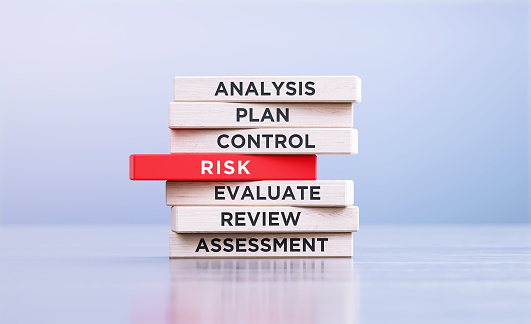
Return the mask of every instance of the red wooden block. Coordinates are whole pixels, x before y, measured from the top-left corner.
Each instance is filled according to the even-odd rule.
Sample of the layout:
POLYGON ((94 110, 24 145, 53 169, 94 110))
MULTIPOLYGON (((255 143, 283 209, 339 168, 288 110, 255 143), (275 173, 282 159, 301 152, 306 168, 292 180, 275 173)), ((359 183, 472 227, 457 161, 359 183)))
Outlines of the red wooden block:
POLYGON ((251 181, 262 180, 316 180, 316 155, 252 155, 230 154, 132 154, 130 158, 130 180, 137 180, 204 181, 222 180, 227 181, 238 181, 247 180, 251 181))

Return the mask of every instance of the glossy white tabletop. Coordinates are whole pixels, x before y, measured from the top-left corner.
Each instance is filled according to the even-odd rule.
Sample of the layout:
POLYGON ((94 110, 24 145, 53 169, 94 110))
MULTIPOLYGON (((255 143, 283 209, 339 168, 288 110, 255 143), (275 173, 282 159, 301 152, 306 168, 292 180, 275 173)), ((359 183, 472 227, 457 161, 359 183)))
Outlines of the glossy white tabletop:
POLYGON ((0 227, 0 323, 453 323, 531 323, 531 231, 528 225, 452 226, 371 226, 362 224, 360 233, 354 233, 354 259, 167 259, 169 226, 0 227))

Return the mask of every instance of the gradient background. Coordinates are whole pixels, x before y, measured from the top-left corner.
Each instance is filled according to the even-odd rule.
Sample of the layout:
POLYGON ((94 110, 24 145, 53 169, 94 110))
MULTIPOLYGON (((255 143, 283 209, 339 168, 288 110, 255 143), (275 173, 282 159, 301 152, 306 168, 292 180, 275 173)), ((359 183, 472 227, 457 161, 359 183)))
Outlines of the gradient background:
POLYGON ((172 99, 172 76, 182 75, 358 75, 363 81, 363 102, 355 107, 355 127, 360 131, 358 156, 319 156, 318 179, 354 179, 356 205, 360 206, 362 223, 529 223, 529 123, 529 38, 530 10, 528 2, 439 1, 426 3, 353 1, 220 3, 212 1, 178 2, 145 1, 127 2, 2 1, 0 11, 1 197, 1 224, 151 223, 169 225, 170 211, 165 205, 164 182, 133 182, 128 179, 128 155, 135 153, 168 153, 167 105, 172 99))

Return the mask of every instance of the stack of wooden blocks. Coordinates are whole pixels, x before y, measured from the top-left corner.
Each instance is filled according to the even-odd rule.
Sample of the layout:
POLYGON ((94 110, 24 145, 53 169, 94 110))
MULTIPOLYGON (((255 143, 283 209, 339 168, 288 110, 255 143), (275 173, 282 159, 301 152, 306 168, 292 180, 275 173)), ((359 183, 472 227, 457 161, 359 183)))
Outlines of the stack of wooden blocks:
POLYGON ((359 210, 353 204, 353 180, 316 180, 316 154, 357 154, 357 131, 353 129, 353 103, 361 102, 361 80, 354 76, 317 76, 313 77, 174 77, 174 101, 169 106, 170 154, 150 155, 136 154, 130 156, 130 179, 135 180, 166 180, 166 203, 171 207, 170 257, 352 257, 352 234, 359 228, 359 210))

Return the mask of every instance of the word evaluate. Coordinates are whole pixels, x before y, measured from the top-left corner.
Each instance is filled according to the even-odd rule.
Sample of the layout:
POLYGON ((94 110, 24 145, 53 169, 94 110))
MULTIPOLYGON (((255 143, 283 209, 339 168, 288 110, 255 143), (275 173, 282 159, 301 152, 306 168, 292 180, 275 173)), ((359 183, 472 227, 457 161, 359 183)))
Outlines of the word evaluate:
POLYGON ((345 180, 318 180, 316 181, 267 181, 245 182, 179 182, 167 181, 166 186, 166 205, 177 206, 239 205, 306 206, 341 207, 353 205, 353 182, 345 180))
POLYGON ((295 200, 303 200, 307 199, 312 200, 320 200, 319 191, 320 187, 319 185, 313 186, 305 186, 303 185, 293 186, 288 185, 283 188, 280 186, 267 186, 267 192, 261 192, 261 187, 259 186, 252 187, 252 186, 245 185, 241 191, 239 184, 233 187, 229 186, 215 186, 215 200, 224 200, 229 197, 232 200, 243 200, 247 199, 254 200, 277 200, 279 199, 284 200, 288 199, 295 200), (228 195, 224 196, 226 192, 228 195))

